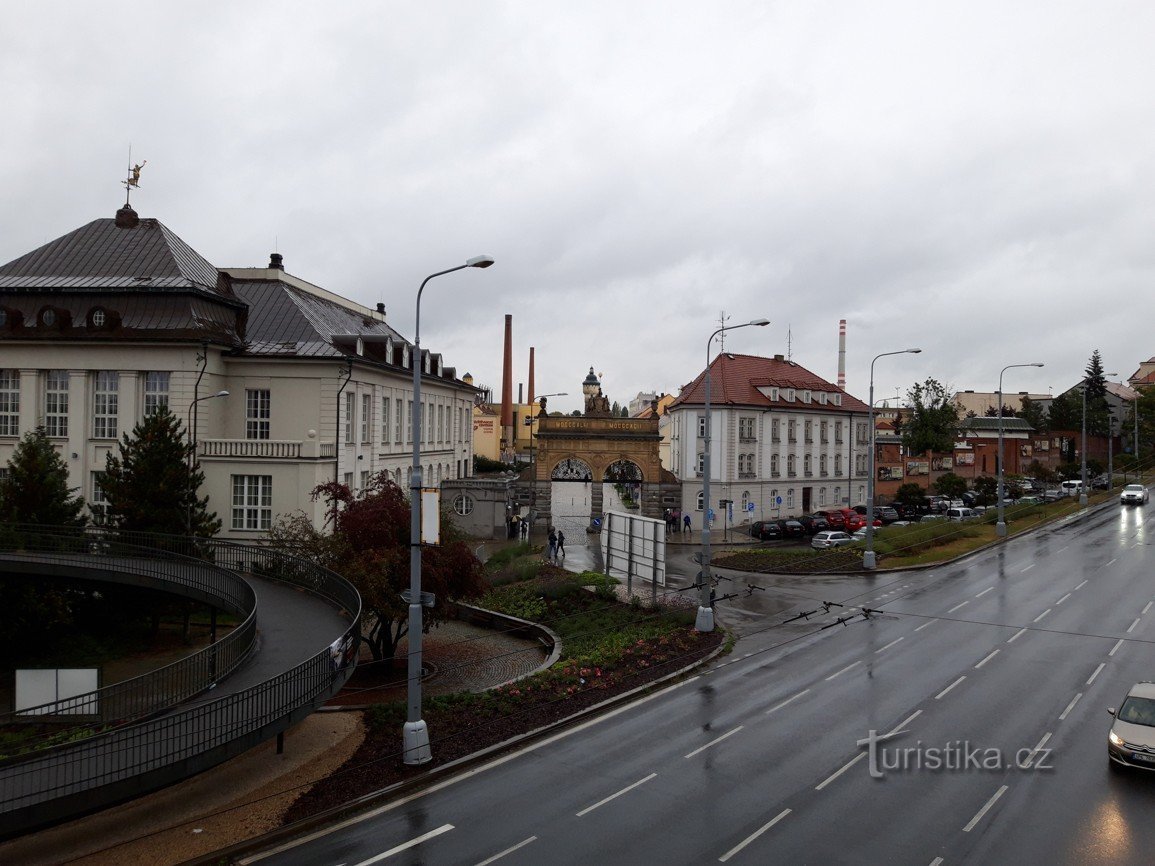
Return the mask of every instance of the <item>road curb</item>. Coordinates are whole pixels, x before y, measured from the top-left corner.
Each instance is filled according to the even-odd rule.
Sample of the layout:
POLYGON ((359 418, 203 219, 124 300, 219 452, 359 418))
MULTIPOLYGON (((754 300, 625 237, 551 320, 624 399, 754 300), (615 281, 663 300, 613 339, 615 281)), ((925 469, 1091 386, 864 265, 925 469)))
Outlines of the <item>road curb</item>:
POLYGON ((460 771, 476 767, 503 752, 510 751, 626 703, 644 693, 670 683, 708 664, 727 651, 725 638, 716 648, 702 658, 662 677, 629 690, 550 724, 534 729, 432 769, 420 777, 399 782, 351 801, 252 838, 184 862, 181 866, 218 866, 237 862, 238 858, 259 853, 344 819, 351 818, 361 812, 408 794, 416 794, 460 771))

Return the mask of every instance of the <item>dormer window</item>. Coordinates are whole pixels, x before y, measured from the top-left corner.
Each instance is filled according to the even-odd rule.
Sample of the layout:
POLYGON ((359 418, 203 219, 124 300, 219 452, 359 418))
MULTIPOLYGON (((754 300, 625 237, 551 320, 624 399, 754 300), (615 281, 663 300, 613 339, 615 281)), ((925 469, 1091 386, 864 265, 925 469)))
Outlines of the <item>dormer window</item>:
POLYGON ((808 390, 803 390, 801 400, 804 403, 811 403, 811 392, 808 390))
POLYGON ((385 354, 387 363, 394 364, 393 353, 394 348, 392 338, 387 336, 385 344, 385 354))
POLYGON ((105 311, 101 308, 94 308, 90 314, 90 320, 92 328, 101 328, 105 325, 107 318, 105 311))
POLYGON ((443 372, 443 365, 442 358, 439 354, 436 359, 436 376, 442 376, 443 372))
POLYGON ((784 400, 791 402, 795 401, 796 393, 794 388, 789 388, 785 390, 784 400))
POLYGON ((410 350, 408 344, 402 348, 402 367, 408 368, 410 364, 410 350))
POLYGON ((779 388, 775 387, 770 387, 770 401, 779 401, 779 388))
POLYGON ((53 327, 57 322, 57 314, 55 310, 49 307, 48 307, 41 310, 39 316, 39 324, 43 327, 53 327))
POLYGON ((429 374, 431 371, 431 354, 427 352, 423 353, 423 359, 422 368, 424 373, 429 374))
POLYGON ((364 342, 362 338, 358 337, 356 341, 355 348, 355 352, 357 356, 364 356, 364 342))
POLYGON ((841 404, 841 394, 835 393, 830 396, 832 404, 840 406, 841 404))

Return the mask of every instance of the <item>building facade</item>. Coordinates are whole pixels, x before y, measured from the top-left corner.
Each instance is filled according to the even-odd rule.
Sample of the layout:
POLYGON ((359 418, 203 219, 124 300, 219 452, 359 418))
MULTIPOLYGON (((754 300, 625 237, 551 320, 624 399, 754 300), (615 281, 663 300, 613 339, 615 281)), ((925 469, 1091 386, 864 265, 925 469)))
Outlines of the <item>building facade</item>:
POLYGON ((221 518, 225 537, 258 538, 279 514, 302 509, 318 527, 324 524, 325 503, 312 501, 311 490, 333 479, 359 491, 379 471, 406 488, 412 463, 412 364, 421 366, 422 386, 420 453, 426 487, 472 474, 472 389, 439 356, 424 349, 417 358, 412 345, 386 323, 382 305, 373 311, 284 272, 282 257, 274 253, 266 268, 217 269, 156 219, 141 219, 126 205, 114 219, 98 219, 0 268, 0 465, 6 464, 21 436, 42 425, 69 466, 69 481, 100 514, 100 474, 120 437, 160 404, 167 404, 191 432, 203 470, 210 508, 221 518))
MULTIPOLYGON (((711 494, 716 526, 799 515, 823 509, 866 504, 869 467, 869 416, 866 404, 780 354, 770 358, 722 353, 711 362, 711 494)), ((682 514, 689 514, 695 528, 700 528, 704 508, 702 483, 705 451, 704 378, 703 371, 668 408, 671 469, 683 481, 682 514)))

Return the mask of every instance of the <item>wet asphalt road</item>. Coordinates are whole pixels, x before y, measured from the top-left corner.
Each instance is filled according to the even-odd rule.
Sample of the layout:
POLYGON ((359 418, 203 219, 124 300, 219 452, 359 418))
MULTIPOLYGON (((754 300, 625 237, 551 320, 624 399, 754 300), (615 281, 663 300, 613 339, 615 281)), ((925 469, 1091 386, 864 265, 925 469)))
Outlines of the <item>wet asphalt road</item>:
MULTIPOLYGON (((1151 863, 1155 849, 1155 772, 1110 772, 1106 755, 1107 714, 1134 681, 1155 677, 1155 508, 1099 509, 947 566, 920 572, 807 579, 751 578, 768 589, 734 601, 719 615, 743 632, 735 652, 701 676, 501 760, 496 764, 273 857, 275 863, 575 864, 700 863, 1087 863, 1151 863), (782 625, 791 612, 814 608, 811 599, 844 602, 843 615, 867 605, 884 613, 829 628, 835 614, 782 625), (868 750, 857 743, 871 733, 896 735, 868 750)), ((682 569, 670 556, 672 583, 682 569)))

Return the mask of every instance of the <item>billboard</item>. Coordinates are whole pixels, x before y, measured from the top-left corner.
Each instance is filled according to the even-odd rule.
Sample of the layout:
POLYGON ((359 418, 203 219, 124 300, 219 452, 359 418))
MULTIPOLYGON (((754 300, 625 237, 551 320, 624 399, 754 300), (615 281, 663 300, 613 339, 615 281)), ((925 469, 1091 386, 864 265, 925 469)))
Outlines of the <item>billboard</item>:
POLYGON ((665 568, 665 524, 663 520, 609 510, 604 516, 600 539, 606 573, 623 581, 627 588, 627 595, 633 597, 635 579, 648 584, 652 598, 656 600, 658 586, 664 587, 666 583, 665 568))
POLYGON ((95 693, 100 687, 100 669, 17 669, 15 673, 15 701, 14 708, 17 714, 36 715, 52 714, 57 715, 99 715, 99 699, 95 693))

